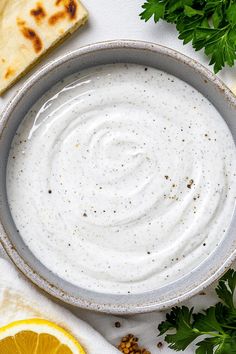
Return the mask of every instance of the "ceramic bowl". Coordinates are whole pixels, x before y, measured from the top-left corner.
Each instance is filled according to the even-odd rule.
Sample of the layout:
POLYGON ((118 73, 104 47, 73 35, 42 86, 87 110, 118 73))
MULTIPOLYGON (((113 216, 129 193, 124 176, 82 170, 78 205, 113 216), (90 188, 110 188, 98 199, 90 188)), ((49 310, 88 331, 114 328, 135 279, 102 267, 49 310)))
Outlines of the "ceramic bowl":
POLYGON ((42 68, 25 83, 12 100, 1 117, 0 126, 0 224, 0 238, 6 252, 18 268, 37 286, 56 298, 72 305, 93 310, 116 314, 145 312, 167 308, 189 298, 210 284, 221 275, 236 257, 236 217, 234 217, 228 231, 215 251, 201 264, 187 275, 157 290, 133 295, 122 295, 100 294, 77 287, 51 273, 44 265, 37 260, 24 243, 14 224, 8 205, 6 190, 6 164, 11 143, 18 126, 31 106, 53 85, 63 78, 73 73, 89 67, 103 64, 123 62, 141 64, 163 70, 183 80, 194 87, 210 100, 225 120, 236 141, 236 99, 230 90, 214 75, 204 67, 195 61, 175 51, 165 47, 150 43, 135 41, 112 41, 90 45, 69 53, 51 62, 42 68))

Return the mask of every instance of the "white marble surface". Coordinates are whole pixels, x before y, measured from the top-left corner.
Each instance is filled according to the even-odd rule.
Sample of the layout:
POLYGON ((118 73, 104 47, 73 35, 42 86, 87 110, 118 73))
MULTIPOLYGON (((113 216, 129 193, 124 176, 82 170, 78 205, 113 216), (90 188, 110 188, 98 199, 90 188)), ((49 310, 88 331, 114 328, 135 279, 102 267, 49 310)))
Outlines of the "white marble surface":
MULTIPOLYGON (((176 49, 206 65, 208 61, 202 52, 195 53, 190 45, 185 46, 177 39, 176 30, 172 25, 161 23, 155 25, 152 21, 146 24, 139 20, 140 7, 143 1, 139 0, 84 0, 84 3, 87 7, 90 13, 90 17, 89 24, 75 34, 64 44, 57 49, 41 62, 40 66, 44 64, 51 58, 55 58, 60 55, 84 45, 100 41, 112 39, 135 39, 151 41, 176 49)), ((117 344, 121 336, 130 332, 140 337, 141 343, 150 350, 152 354, 159 353, 166 354, 174 352, 165 345, 160 349, 157 348, 157 343, 162 339, 157 337, 157 325, 164 317, 164 313, 155 313, 121 318, 74 309, 74 312, 94 326, 99 331, 113 344, 117 344), (121 323, 121 328, 115 328, 114 324, 118 319, 121 323)), ((217 299, 213 291, 214 285, 206 291, 206 295, 199 295, 190 300, 186 305, 195 305, 197 310, 214 303, 217 299)), ((231 89, 236 89, 236 68, 234 69, 226 69, 221 72, 220 76, 231 89)), ((24 78, 0 99, 0 114, 10 99, 25 80, 24 78)), ((184 352, 190 354, 194 354, 194 349, 190 348, 184 352)), ((32 72, 27 76, 32 75, 34 71, 32 72)))

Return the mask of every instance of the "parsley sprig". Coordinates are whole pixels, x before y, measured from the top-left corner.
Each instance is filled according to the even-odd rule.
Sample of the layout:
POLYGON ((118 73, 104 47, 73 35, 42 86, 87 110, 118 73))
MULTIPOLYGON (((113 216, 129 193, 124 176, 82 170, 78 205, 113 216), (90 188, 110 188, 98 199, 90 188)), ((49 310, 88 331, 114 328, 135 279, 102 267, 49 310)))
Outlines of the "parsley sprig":
POLYGON ((220 280, 216 290, 217 295, 221 301, 201 313, 193 314, 193 308, 190 309, 184 306, 182 307, 174 307, 170 313, 166 315, 166 320, 160 324, 158 328, 161 335, 171 330, 171 333, 165 336, 165 341, 169 343, 169 347, 177 351, 184 351, 192 342, 201 337, 201 340, 196 342, 196 354, 236 354, 236 308, 234 302, 234 295, 236 295, 236 271, 230 269, 220 280))
POLYGON ((226 64, 232 67, 236 58, 236 0, 146 0, 143 6, 143 11, 140 15, 143 20, 147 21, 154 16, 154 21, 157 22, 161 19, 170 23, 174 23, 179 33, 179 39, 183 40, 184 44, 191 42, 196 52, 204 48, 206 55, 210 57, 210 65, 214 65, 214 69, 215 73, 221 70, 226 64))

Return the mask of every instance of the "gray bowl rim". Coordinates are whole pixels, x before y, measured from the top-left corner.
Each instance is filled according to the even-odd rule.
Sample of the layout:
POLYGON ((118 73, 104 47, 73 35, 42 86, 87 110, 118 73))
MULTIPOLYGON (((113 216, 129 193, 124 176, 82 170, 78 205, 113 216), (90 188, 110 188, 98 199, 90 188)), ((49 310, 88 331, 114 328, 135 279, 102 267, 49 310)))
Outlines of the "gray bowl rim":
MULTIPOLYGON (((1 222, 0 223, 0 241, 4 249, 11 260, 20 271, 33 283, 46 293, 51 296, 64 303, 81 308, 102 312, 116 314, 128 314, 145 313, 157 310, 167 309, 179 303, 188 299, 202 291, 216 280, 223 274, 236 258, 236 248, 233 247, 231 254, 227 256, 217 270, 209 274, 209 277, 199 284, 195 284, 190 290, 180 294, 176 293, 174 297, 161 302, 155 301, 147 303, 143 303, 130 306, 107 303, 102 305, 95 302, 88 301, 87 299, 69 294, 61 288, 53 285, 46 279, 35 271, 22 257, 15 249, 1 222)), ((0 121, 0 138, 6 122, 10 117, 12 113, 28 90, 32 89, 37 80, 43 77, 52 70, 67 62, 72 59, 76 59, 85 54, 90 54, 107 49, 136 49, 150 51, 153 53, 158 53, 171 58, 193 68, 195 72, 213 84, 230 104, 236 109, 236 97, 230 89, 220 79, 204 66, 195 60, 173 49, 155 43, 137 40, 126 40, 120 39, 100 42, 84 46, 69 52, 51 61, 37 70, 37 72, 28 79, 17 92, 7 105, 2 114, 0 121)), ((231 240, 233 246, 235 241, 232 235, 231 240)), ((194 277, 194 272, 190 274, 194 277)))

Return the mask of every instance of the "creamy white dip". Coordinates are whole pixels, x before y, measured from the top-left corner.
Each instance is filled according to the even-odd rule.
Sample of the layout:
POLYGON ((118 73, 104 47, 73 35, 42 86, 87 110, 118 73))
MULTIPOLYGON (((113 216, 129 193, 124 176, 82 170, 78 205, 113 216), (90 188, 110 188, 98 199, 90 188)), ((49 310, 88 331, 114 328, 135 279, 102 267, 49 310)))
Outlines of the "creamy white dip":
POLYGON ((36 103, 21 124, 13 141, 8 162, 7 189, 10 207, 16 226, 25 242, 39 260, 57 275, 76 285, 93 290, 118 294, 137 293, 158 288, 188 273, 206 259, 222 240, 231 220, 235 203, 236 187, 236 151, 232 136, 223 119, 211 103, 192 87, 167 73, 141 66, 120 64, 93 68, 74 75, 55 86, 36 103))

